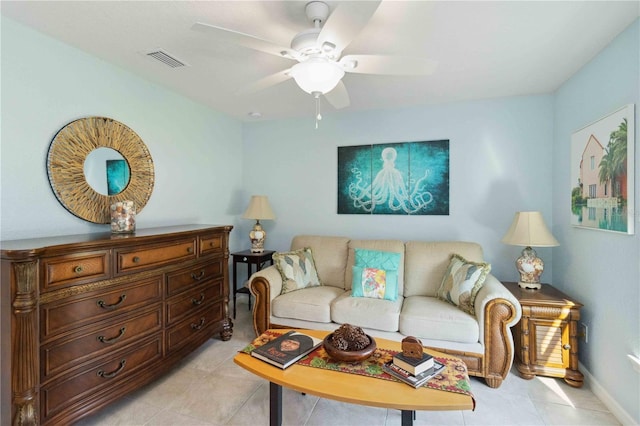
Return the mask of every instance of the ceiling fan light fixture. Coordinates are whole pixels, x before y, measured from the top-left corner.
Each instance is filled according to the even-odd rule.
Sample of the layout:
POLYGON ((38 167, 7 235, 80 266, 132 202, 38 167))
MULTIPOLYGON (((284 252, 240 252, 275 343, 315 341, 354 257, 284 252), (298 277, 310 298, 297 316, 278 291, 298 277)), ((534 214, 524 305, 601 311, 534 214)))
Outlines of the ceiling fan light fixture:
POLYGON ((304 91, 310 94, 317 92, 325 94, 334 89, 345 73, 341 66, 335 62, 321 57, 313 57, 305 61, 297 64, 292 67, 290 73, 300 88, 304 91))

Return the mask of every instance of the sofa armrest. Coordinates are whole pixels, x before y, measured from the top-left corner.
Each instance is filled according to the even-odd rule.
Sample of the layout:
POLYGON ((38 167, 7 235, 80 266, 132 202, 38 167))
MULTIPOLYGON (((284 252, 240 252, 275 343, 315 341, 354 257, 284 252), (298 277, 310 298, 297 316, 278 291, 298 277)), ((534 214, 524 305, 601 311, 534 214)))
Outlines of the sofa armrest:
POLYGON ((492 387, 497 387, 507 375, 513 362, 514 350, 513 339, 510 328, 520 320, 522 312, 519 302, 505 286, 490 273, 486 278, 484 285, 478 293, 475 302, 475 311, 480 331, 480 341, 485 345, 484 376, 488 385, 492 387))
POLYGON ((253 308, 253 316, 254 330, 257 336, 261 334, 269 328, 270 320, 271 302, 281 291, 283 282, 280 274, 276 267, 272 265, 255 273, 250 277, 248 286, 250 291, 255 297, 255 302, 253 308))

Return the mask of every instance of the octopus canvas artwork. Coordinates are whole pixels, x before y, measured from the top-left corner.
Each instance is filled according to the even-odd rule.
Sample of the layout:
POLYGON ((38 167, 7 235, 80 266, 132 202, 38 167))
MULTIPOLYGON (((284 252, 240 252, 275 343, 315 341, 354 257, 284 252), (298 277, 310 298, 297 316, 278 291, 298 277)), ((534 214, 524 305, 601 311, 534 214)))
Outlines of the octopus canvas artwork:
POLYGON ((338 214, 385 214, 408 215, 449 215, 449 140, 338 147, 338 214))

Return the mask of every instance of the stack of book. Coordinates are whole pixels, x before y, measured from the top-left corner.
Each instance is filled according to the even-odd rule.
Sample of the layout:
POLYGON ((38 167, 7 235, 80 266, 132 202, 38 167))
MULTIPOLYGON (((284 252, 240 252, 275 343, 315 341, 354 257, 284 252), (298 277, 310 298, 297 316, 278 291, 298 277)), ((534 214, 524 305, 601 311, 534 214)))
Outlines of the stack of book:
POLYGON ((383 365, 385 372, 417 389, 443 370, 445 366, 436 360, 430 355, 423 353, 421 358, 415 358, 409 357, 400 352, 394 356, 392 360, 383 365))

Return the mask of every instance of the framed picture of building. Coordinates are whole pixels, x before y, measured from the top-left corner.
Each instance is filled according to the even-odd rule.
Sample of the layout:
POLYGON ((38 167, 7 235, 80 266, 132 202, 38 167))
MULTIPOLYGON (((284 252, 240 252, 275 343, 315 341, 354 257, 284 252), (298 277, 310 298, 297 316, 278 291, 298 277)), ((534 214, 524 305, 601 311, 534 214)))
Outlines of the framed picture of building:
POLYGON ((634 234, 634 145, 635 141, 634 128, 634 105, 630 104, 613 112, 597 121, 578 130, 572 134, 571 157, 571 224, 578 227, 630 234, 634 234))
POLYGON ((338 147, 338 183, 337 200, 338 214, 393 215, 449 215, 449 140, 435 140, 433 141, 411 142, 338 147))

